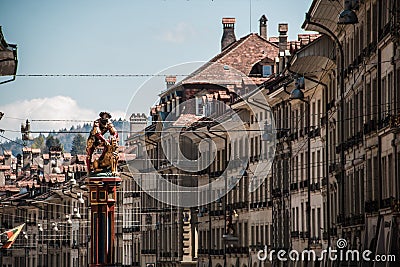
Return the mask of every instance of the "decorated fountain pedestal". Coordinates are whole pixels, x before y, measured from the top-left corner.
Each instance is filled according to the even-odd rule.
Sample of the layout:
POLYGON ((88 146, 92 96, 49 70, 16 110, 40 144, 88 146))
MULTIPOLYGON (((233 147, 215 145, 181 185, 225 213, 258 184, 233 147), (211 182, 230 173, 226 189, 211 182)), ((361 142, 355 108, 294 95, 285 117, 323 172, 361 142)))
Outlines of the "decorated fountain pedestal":
POLYGON ((110 119, 111 115, 107 112, 101 112, 98 119, 94 121, 92 129, 88 138, 86 147, 87 157, 86 161, 87 169, 87 176, 86 183, 90 193, 91 217, 91 248, 90 267, 106 267, 115 265, 114 245, 115 235, 115 207, 117 194, 116 192, 117 188, 121 183, 121 179, 118 174, 117 167, 119 158, 118 151, 118 134, 110 119), (102 147, 103 148, 100 157, 94 158, 95 151, 102 147), (108 140, 104 137, 107 132, 110 136, 108 140))
POLYGON ((114 250, 115 228, 115 206, 117 194, 116 193, 117 188, 121 183, 121 178, 117 176, 104 173, 98 173, 88 177, 87 182, 90 192, 91 214, 91 267, 103 266, 114 266, 115 260, 114 250))

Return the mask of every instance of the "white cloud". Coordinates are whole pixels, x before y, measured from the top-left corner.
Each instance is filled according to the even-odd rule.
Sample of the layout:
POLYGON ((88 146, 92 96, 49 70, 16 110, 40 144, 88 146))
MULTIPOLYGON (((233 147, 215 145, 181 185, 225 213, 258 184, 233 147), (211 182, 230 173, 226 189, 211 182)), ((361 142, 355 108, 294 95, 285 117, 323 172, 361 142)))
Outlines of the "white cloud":
POLYGON ((159 38, 160 39, 167 42, 174 43, 182 43, 191 38, 191 37, 195 35, 195 31, 193 27, 191 25, 184 22, 180 22, 174 27, 163 32, 159 38))
MULTIPOLYGON (((21 124, 26 119, 33 120, 70 120, 68 121, 31 121, 31 131, 45 131, 58 130, 64 128, 68 129, 73 125, 83 124, 83 121, 92 122, 98 117, 98 111, 93 110, 80 107, 76 101, 70 97, 64 96, 56 96, 49 98, 37 98, 28 100, 18 101, 6 105, 0 106, 0 111, 4 112, 4 116, 0 123, 0 128, 5 130, 4 135, 11 138, 19 137, 22 135, 19 133, 21 124), (18 120, 18 118, 23 119, 23 120, 18 120)), ((125 112, 121 111, 108 111, 112 114, 113 118, 125 118, 125 112)))

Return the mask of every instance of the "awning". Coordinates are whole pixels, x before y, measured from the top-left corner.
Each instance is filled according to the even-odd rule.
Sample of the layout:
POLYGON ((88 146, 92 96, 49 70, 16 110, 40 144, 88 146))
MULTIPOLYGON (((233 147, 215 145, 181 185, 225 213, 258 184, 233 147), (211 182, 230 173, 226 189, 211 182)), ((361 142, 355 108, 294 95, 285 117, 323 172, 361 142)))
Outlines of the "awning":
MULTIPOLYGON (((343 10, 342 1, 322 0, 313 0, 313 1, 309 10, 308 13, 311 17, 311 20, 322 24, 328 28, 332 31, 335 32, 338 27, 337 23, 340 12, 343 10)), ((325 33, 321 28, 308 24, 306 20, 302 26, 303 29, 311 31, 316 31, 321 33, 325 33)))
POLYGON ((332 68, 336 64, 335 60, 336 56, 336 47, 334 42, 326 35, 322 35, 322 36, 296 52, 290 63, 291 64, 290 69, 292 71, 310 77, 319 77, 320 74, 328 69, 332 68))

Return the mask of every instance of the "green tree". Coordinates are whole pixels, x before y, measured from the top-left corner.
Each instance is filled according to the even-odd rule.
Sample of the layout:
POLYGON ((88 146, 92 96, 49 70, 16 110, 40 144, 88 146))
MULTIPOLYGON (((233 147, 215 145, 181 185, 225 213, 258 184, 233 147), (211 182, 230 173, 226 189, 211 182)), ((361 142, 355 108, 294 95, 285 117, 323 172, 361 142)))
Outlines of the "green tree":
POLYGON ((85 154, 86 146, 86 142, 85 137, 81 134, 76 134, 72 142, 71 154, 73 155, 84 154, 85 154))
POLYGON ((42 152, 44 152, 46 148, 45 140, 45 136, 42 134, 41 133, 38 137, 34 138, 32 145, 32 148, 41 149, 42 152))
POLYGON ((46 143, 45 141, 46 147, 46 152, 48 152, 49 151, 50 147, 56 147, 58 146, 62 148, 62 145, 59 139, 49 134, 46 139, 46 143))

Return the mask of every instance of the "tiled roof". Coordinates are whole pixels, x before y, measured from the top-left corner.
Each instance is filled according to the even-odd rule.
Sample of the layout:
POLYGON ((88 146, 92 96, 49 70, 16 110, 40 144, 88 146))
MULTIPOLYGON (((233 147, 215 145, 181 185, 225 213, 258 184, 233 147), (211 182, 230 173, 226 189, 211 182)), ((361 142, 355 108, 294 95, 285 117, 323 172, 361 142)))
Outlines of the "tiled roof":
POLYGON ((5 192, 9 191, 10 192, 19 192, 20 190, 17 186, 13 185, 4 185, 6 186, 1 186, 0 189, 0 191, 5 192))
POLYGON ((65 182, 65 175, 63 174, 46 174, 41 178, 46 182, 58 183, 65 182))
POLYGON ((38 148, 34 149, 36 148, 32 148, 31 150, 33 154, 40 154, 41 153, 41 149, 38 148))
POLYGON ((195 122, 196 122, 203 117, 199 116, 197 116, 193 114, 182 114, 176 119, 177 120, 173 122, 173 126, 189 126, 195 122))
POLYGON ((235 81, 242 84, 242 80, 252 80, 248 77, 254 65, 267 56, 274 58, 278 55, 279 47, 275 44, 254 33, 252 33, 233 43, 217 55, 186 78, 172 87, 168 90, 163 92, 161 95, 166 95, 182 84, 208 84, 212 83, 217 84, 226 84, 235 81), (232 69, 237 71, 224 71, 224 66, 228 66, 232 69))
POLYGON ((76 156, 78 161, 81 162, 85 162, 86 160, 86 155, 78 155, 76 156))
POLYGON ((10 166, 4 165, 0 165, 0 171, 10 170, 10 166))

